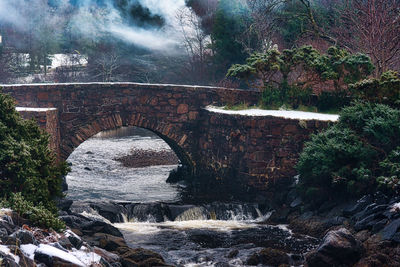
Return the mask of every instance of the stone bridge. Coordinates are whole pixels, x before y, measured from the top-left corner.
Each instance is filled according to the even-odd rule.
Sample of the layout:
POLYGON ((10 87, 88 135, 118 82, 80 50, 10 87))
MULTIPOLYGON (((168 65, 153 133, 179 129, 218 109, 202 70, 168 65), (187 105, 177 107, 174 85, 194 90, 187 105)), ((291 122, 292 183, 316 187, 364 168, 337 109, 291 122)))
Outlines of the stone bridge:
POLYGON ((176 153, 182 163, 188 166, 195 177, 206 174, 216 180, 236 183, 261 190, 266 190, 272 185, 296 174, 294 167, 305 140, 315 131, 326 126, 327 122, 315 120, 304 121, 268 116, 246 116, 215 113, 204 108, 210 105, 222 106, 243 103, 256 104, 260 98, 259 92, 207 87, 126 83, 92 83, 84 84, 3 85, 3 92, 11 95, 15 98, 21 114, 26 118, 34 117, 51 135, 52 147, 60 159, 65 159, 83 142, 99 132, 125 126, 135 126, 149 129, 165 140, 176 153))

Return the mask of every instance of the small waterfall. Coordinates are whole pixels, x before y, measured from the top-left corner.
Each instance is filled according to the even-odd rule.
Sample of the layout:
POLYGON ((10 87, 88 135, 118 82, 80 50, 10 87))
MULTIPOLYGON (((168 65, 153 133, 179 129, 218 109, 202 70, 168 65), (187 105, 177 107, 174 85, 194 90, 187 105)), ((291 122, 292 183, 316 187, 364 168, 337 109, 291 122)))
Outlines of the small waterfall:
POLYGON ((203 207, 195 207, 187 210, 182 213, 175 218, 175 221, 180 221, 199 220, 206 220, 210 219, 210 215, 208 211, 203 207))

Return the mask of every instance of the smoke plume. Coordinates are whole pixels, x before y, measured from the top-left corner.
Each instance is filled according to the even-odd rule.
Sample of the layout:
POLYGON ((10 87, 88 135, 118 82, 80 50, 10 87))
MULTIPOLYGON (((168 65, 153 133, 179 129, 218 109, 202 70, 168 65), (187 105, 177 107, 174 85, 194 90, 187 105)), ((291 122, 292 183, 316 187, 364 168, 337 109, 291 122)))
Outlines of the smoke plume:
POLYGON ((61 33, 65 25, 75 34, 79 34, 88 39, 92 40, 96 40, 110 35, 121 40, 149 50, 173 51, 177 45, 179 38, 174 30, 177 26, 176 17, 177 10, 185 7, 185 0, 123 0, 128 8, 133 5, 140 5, 153 15, 162 17, 165 24, 161 27, 137 25, 125 17, 117 6, 117 2, 122 0, 0 0, 0 24, 4 24, 11 25, 20 31, 26 32, 44 28, 53 33, 57 32, 61 33))

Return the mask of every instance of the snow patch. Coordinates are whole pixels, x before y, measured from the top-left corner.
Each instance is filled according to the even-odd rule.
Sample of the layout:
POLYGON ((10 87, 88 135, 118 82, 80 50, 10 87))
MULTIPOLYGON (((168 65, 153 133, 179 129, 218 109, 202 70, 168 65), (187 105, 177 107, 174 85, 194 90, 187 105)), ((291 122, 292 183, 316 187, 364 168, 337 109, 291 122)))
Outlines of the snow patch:
POLYGON ((394 203, 391 207, 391 211, 393 212, 397 212, 395 211, 399 212, 400 210, 400 202, 396 203, 394 203))
POLYGON ((34 260, 34 255, 37 248, 37 246, 32 244, 24 244, 26 245, 21 245, 20 247, 22 252, 29 258, 33 260, 34 260))
MULTIPOLYGON (((3 253, 8 255, 12 257, 13 257, 14 261, 18 264, 20 260, 19 256, 14 255, 7 246, 1 245, 0 246, 0 252, 4 252, 3 253)), ((2 264, 1 266, 3 266, 2 264)))
POLYGON ((73 252, 69 253, 73 255, 87 266, 92 266, 92 264, 96 263, 100 263, 101 259, 101 256, 93 252, 87 252, 83 250, 84 249, 78 250, 74 249, 73 252))
POLYGON ((44 244, 40 244, 38 248, 36 249, 35 253, 40 253, 54 257, 57 257, 65 261, 75 264, 79 266, 85 267, 85 264, 82 262, 75 256, 71 254, 61 250, 49 245, 44 244))
POLYGON ((16 107, 16 111, 21 112, 44 112, 58 110, 55 108, 36 108, 20 107, 16 107))
POLYGON ((264 110, 260 109, 234 110, 224 110, 223 108, 211 106, 209 106, 205 109, 211 112, 218 113, 233 115, 254 116, 268 116, 279 117, 288 119, 307 120, 335 121, 339 120, 339 115, 334 115, 318 113, 298 111, 278 110, 264 110))

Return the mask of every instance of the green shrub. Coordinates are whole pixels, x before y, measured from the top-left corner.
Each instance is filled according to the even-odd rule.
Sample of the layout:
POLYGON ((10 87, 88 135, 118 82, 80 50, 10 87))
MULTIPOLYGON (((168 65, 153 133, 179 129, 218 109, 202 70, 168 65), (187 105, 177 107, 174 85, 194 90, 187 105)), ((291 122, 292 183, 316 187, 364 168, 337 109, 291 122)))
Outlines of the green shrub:
POLYGON ((382 74, 382 76, 378 79, 368 79, 351 85, 350 89, 353 95, 363 100, 386 104, 395 107, 400 107, 400 78, 398 73, 393 71, 389 71, 382 74))
POLYGON ((61 188, 62 176, 67 174, 68 169, 65 161, 57 165, 55 157, 49 146, 49 136, 38 127, 36 122, 23 120, 17 112, 16 112, 13 99, 6 95, 0 93, 0 197, 7 198, 14 193, 20 192, 25 199, 36 205, 40 204, 53 211, 55 211, 54 199, 62 196, 61 188))
POLYGON ((51 228, 57 231, 65 229, 65 223, 59 219, 50 211, 40 204, 35 206, 32 202, 25 200, 21 193, 14 193, 9 196, 8 201, 4 201, 2 205, 6 207, 11 209, 16 212, 21 216, 29 220, 33 225, 46 228, 51 228))
POLYGON ((297 165, 300 176, 300 188, 306 197, 313 199, 313 192, 318 192, 319 196, 330 197, 360 195, 375 190, 379 184, 383 184, 389 180, 395 181, 399 174, 398 170, 400 157, 397 150, 392 150, 400 145, 400 111, 385 105, 358 102, 353 105, 343 109, 338 123, 318 134, 312 136, 311 140, 306 143, 297 165))

